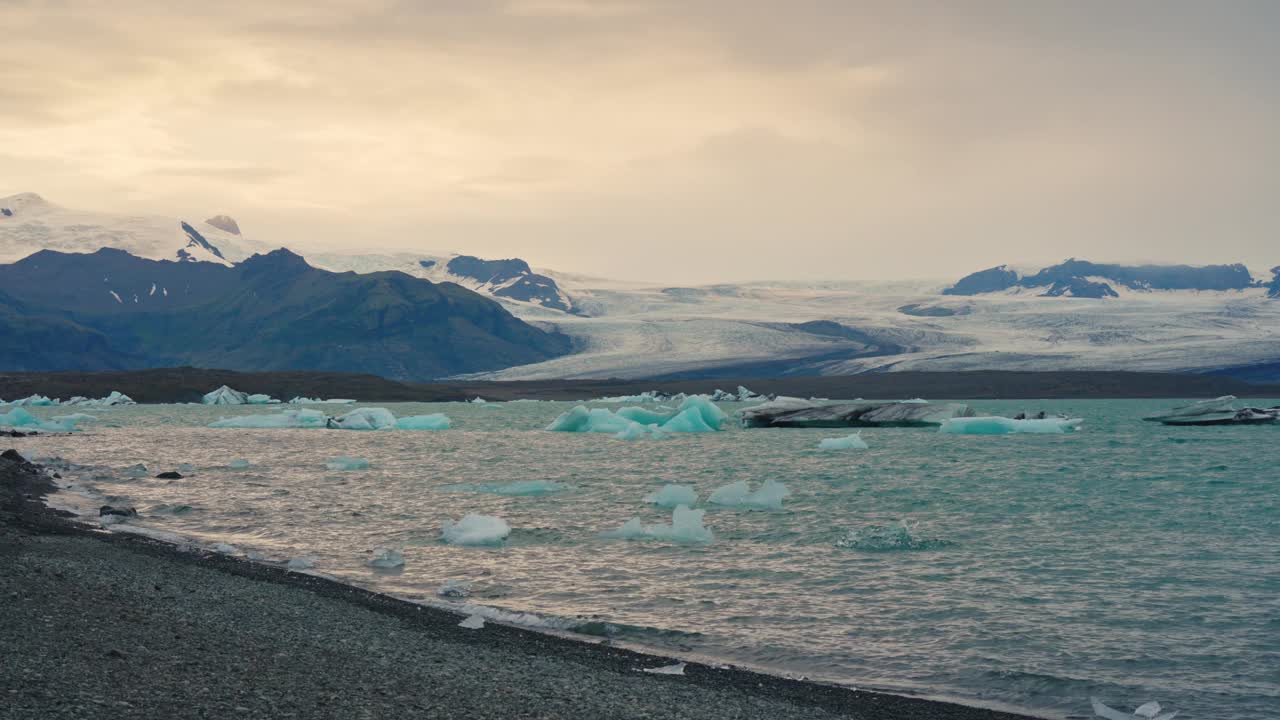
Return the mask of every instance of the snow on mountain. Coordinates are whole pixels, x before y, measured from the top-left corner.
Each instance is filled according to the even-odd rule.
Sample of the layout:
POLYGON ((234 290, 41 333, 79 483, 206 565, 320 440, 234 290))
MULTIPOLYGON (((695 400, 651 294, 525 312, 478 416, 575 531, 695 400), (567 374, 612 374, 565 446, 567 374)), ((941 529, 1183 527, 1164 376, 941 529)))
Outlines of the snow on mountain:
POLYGON ((0 262, 13 262, 43 249, 80 253, 91 253, 103 247, 118 248, 140 257, 161 260, 202 261, 230 265, 258 253, 276 248, 263 243, 256 243, 203 222, 188 222, 175 218, 99 213, 64 208, 47 201, 34 192, 0 198, 0 262))

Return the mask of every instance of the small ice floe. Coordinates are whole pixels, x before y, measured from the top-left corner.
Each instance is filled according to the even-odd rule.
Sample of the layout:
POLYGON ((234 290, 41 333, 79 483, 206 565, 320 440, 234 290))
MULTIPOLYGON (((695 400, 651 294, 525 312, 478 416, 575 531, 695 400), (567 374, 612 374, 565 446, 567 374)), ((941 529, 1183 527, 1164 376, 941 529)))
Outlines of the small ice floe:
POLYGON ((211 549, 215 552, 228 555, 237 555, 241 552, 238 548, 232 545, 224 543, 217 543, 211 546, 211 549))
POLYGON ((362 458, 356 458, 344 456, 339 456, 326 461, 325 465, 328 470, 333 471, 346 471, 365 470, 369 469, 370 465, 369 460, 362 458))
POLYGON ((685 671, 686 663, 680 662, 675 664, 654 668, 644 668, 641 672, 660 675, 684 675, 685 671))
POLYGON ((451 428, 451 420, 444 414, 437 413, 426 415, 410 416, 397 419, 395 425, 398 430, 446 430, 451 428))
POLYGON ((1096 716, 1111 720, 1171 720, 1177 715, 1177 711, 1161 714, 1162 707, 1159 702, 1153 701, 1141 705, 1131 713, 1124 712, 1110 707, 1104 704, 1096 698, 1091 698, 1091 704, 1096 716))
POLYGON ((781 510, 784 499, 791 494, 785 484, 770 479, 763 482, 757 490, 752 491, 746 481, 738 481, 718 488, 707 498, 710 504, 753 510, 781 510))
POLYGON ((228 469, 237 470, 242 470, 247 469, 251 466, 247 459, 233 459, 227 465, 228 469))
POLYGON ((177 466, 177 471, 185 475, 189 475, 195 472, 195 465, 188 463, 182 463, 177 466))
POLYGON ((869 449, 868 445, 861 437, 860 432, 856 432, 848 436, 836 438, 825 438, 821 440, 818 446, 818 450, 828 451, 851 450, 862 450, 869 449))
POLYGON ((646 496, 642 501, 666 508, 673 508, 679 505, 693 506, 697 503, 698 493, 691 485, 667 484, 660 489, 646 496))
POLYGON ((315 567, 315 562, 312 558, 305 556, 301 556, 290 559, 286 564, 286 568, 291 571, 299 571, 311 569, 315 567))
POLYGON ((485 625, 485 620, 480 614, 473 614, 462 620, 458 625, 459 627, 467 629, 482 629, 485 625))
POLYGON ((442 524, 441 538, 448 544, 470 546, 494 545, 500 543, 510 535, 511 529, 506 521, 498 517, 471 513, 466 515, 456 522, 446 519, 442 524))
POLYGON ((369 566, 376 569, 392 569, 404 567, 405 562, 402 552, 391 548, 376 548, 373 553, 373 557, 368 562, 369 566))
POLYGON ((1079 418, 1052 418, 1020 419, 992 416, 952 418, 943 421, 939 429, 942 434, 987 435, 1016 434, 1020 433, 1035 434, 1062 434, 1075 432, 1084 421, 1079 418))
POLYGON ((684 505, 678 505, 673 511, 671 523, 644 524, 638 516, 633 518, 617 529, 601 532, 600 537, 614 539, 654 539, 693 544, 700 543, 709 543, 715 540, 713 532, 703 524, 704 510, 693 510, 684 505))
POLYGON ((539 480, 525 480, 503 484, 455 485, 441 486, 441 490, 487 493, 510 496, 535 496, 549 494, 569 489, 567 485, 553 481, 539 480))
POLYGON ((471 585, 468 581, 451 580, 447 580, 437 589, 436 593, 439 597, 454 599, 461 599, 470 596, 471 592, 471 585))

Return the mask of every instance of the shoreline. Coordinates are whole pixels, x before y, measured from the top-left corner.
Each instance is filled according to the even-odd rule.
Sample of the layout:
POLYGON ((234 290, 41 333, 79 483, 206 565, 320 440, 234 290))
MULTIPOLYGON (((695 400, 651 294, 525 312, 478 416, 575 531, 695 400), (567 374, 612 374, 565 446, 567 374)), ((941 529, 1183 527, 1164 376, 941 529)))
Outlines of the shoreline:
POLYGON ((0 460, 0 561, 15 570, 0 581, 0 603, 14 606, 0 617, 0 635, 9 658, 23 670, 0 681, 0 696, 11 700, 0 717, 79 717, 86 707, 114 704, 111 713, 125 717, 200 717, 221 711, 240 717, 392 717, 418 712, 424 716, 510 717, 815 718, 1015 720, 1029 716, 953 703, 786 678, 735 667, 724 670, 688 660, 683 677, 640 673, 678 660, 599 642, 490 622, 481 630, 459 629, 460 615, 445 609, 403 600, 331 579, 227 555, 191 550, 136 534, 103 532, 47 505, 46 496, 58 490, 49 471, 8 455, 0 460), (179 668, 172 676, 144 668, 122 669, 141 647, 164 667, 179 668), (219 666, 261 666, 266 651, 274 658, 265 677, 218 673, 219 666), (322 707, 303 707, 315 701, 316 687, 342 689, 322 707), (188 703, 181 688, 206 682, 200 702, 188 703), (327 667, 324 654, 353 648, 341 666, 327 667), (41 615, 55 637, 25 631, 41 615), (40 673, 40 665, 51 659, 58 676, 40 673), (87 693, 96 698, 84 706, 72 700, 87 693), (173 585, 185 585, 188 602, 173 602, 183 592, 173 585), (433 704, 441 693, 452 698, 449 705, 433 704), (40 674, 39 686, 28 684, 32 670, 40 674), (385 684, 368 681, 388 672, 385 684))

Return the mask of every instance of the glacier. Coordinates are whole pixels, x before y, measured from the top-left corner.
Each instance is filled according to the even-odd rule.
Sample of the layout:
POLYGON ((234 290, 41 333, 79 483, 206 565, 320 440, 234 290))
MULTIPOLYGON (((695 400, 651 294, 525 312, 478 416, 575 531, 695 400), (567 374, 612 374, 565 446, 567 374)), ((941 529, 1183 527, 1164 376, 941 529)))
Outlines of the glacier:
POLYGON ((786 484, 770 479, 763 482, 756 491, 752 491, 747 481, 737 481, 721 487, 712 492, 708 499, 709 504, 752 510, 782 510, 783 500, 791 494, 786 484))
POLYGON ((456 522, 446 519, 442 525, 441 537, 444 542, 454 545, 477 546, 499 544, 511 534, 511 527, 500 517, 470 513, 465 515, 456 522))
POLYGON ((868 444, 862 439, 860 431, 844 437, 834 438, 824 438, 819 442, 818 449, 825 451, 848 450, 855 449, 862 450, 869 449, 868 444))
POLYGON ((634 517, 617 529, 601 532, 599 537, 611 539, 656 539, 688 544, 700 544, 714 541, 714 533, 703 524, 704 510, 694 510, 684 505, 679 505, 673 510, 671 523, 644 524, 639 517, 634 517))
POLYGON ((1083 419, 1075 418, 1016 419, 1005 417, 984 416, 946 419, 940 427, 939 432, 945 434, 990 435, 1025 433, 1032 434, 1061 434, 1074 432, 1083 423, 1083 419))

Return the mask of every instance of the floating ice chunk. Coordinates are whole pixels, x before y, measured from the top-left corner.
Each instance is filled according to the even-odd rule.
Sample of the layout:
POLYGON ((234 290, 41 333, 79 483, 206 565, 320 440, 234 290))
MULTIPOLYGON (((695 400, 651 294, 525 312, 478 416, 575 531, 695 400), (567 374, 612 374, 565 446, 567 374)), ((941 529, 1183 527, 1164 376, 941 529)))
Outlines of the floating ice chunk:
POLYGON ((829 451, 840 450, 850 450, 855 449, 862 450, 870 448, 867 444, 861 437, 860 432, 845 437, 835 438, 825 438, 821 440, 818 446, 819 450, 829 451))
POLYGON ((679 505, 683 505, 691 507, 697 502, 698 494, 691 485, 667 484, 660 489, 646 496, 644 502, 651 503, 664 508, 673 508, 679 505))
POLYGON ((910 427, 939 425, 947 418, 974 416, 968 405, 953 403, 938 404, 907 402, 826 401, 814 399, 808 400, 791 397, 779 397, 774 400, 739 411, 740 423, 745 427, 910 427))
POLYGON ((232 545, 224 543, 216 543, 210 548, 215 552, 230 555, 236 555, 240 553, 240 550, 236 547, 232 545))
POLYGON ((633 422, 626 429, 613 435, 614 438, 627 441, 637 441, 647 439, 654 439, 656 440, 665 438, 666 434, 662 428, 633 422))
POLYGON ((375 548, 372 558, 368 561, 368 565, 376 569, 391 569, 403 567, 405 563, 402 552, 391 548, 375 548))
POLYGON ((455 523, 447 519, 443 522, 441 537, 448 544, 473 546, 499 544, 511 534, 511 528, 504 520, 498 517, 476 514, 467 514, 455 523))
POLYGON ((368 459, 343 456, 339 456, 328 460, 325 464, 326 468, 331 471, 345 471, 364 470, 369 469, 370 465, 368 459))
POLYGON ((467 629, 482 629, 485 625, 485 620, 480 614, 472 614, 459 623, 458 626, 467 629))
POLYGON ((359 408, 343 415, 333 421, 332 426, 339 429, 358 430, 390 430, 396 428, 396 418, 390 411, 384 408, 359 408))
POLYGON ((718 488, 708 497, 708 502, 718 505, 753 510, 782 510, 783 500, 791 494, 785 484, 770 479, 763 482, 756 491, 752 492, 747 482, 739 481, 718 488))
POLYGON ((662 675, 685 675, 686 663, 680 662, 675 664, 671 665, 654 668, 648 668, 642 669, 643 672, 662 675))
POLYGON ((1162 708, 1160 703, 1154 701, 1146 703, 1138 707, 1131 714, 1106 706, 1095 697, 1090 699, 1093 710, 1096 716, 1111 720, 1134 720, 1139 718, 1147 720, 1171 720, 1177 715, 1177 711, 1164 714, 1159 714, 1162 708))
POLYGON ((303 408, 289 408, 276 413, 241 416, 221 419, 209 424, 209 428, 235 428, 258 429, 300 428, 325 428, 330 418, 320 411, 303 408))
POLYGON ((413 416, 401 418, 396 421, 396 428, 403 430, 445 430, 451 428, 451 420, 444 414, 437 413, 435 414, 413 416))
POLYGON ((907 404, 927 404, 930 402, 921 398, 913 398, 911 399, 903 400, 902 403, 907 404))
POLYGON ((635 395, 603 397, 594 400, 591 402, 612 403, 657 403, 667 401, 670 397, 666 393, 655 390, 650 390, 635 395))
POLYGON ((471 400, 467 401, 472 404, 483 404, 488 402, 481 397, 477 396, 471 400))
POLYGON ((95 421, 100 419, 96 416, 80 412, 67 415, 52 416, 51 421, 73 426, 79 423, 95 421))
POLYGON ((139 463, 121 470, 121 475, 132 478, 141 478, 149 476, 149 469, 143 464, 139 463))
POLYGON ((1060 434, 1073 432, 1083 423, 1083 419, 1050 418, 1017 420, 1005 417, 987 417, 952 418, 944 420, 938 432, 947 434, 992 435, 1021 433, 1042 434, 1060 434))
POLYGON ((57 400, 38 394, 34 394, 28 397, 12 401, 10 404, 14 406, 51 406, 60 404, 57 400))
POLYGON ((703 524, 704 510, 692 510, 684 505, 679 505, 673 509, 672 523, 643 524, 639 517, 633 518, 617 529, 600 533, 600 537, 616 539, 653 539, 666 540, 679 543, 708 543, 714 540, 714 533, 703 524))
POLYGON ((254 405, 275 404, 279 404, 280 401, 265 394, 249 394, 246 399, 246 404, 254 405))
POLYGON ((286 565, 287 569, 293 571, 298 571, 310 569, 315 567, 315 562, 312 558, 305 556, 299 556, 289 560, 286 565))
POLYGON ((447 580, 437 590, 436 594, 441 597, 456 599, 467 598, 471 593, 471 585, 469 582, 456 580, 447 580))
POLYGON ((233 459, 228 463, 227 468, 234 470, 239 470, 248 469, 251 465, 247 459, 233 459))
POLYGON ((195 472, 196 469, 195 466, 189 463, 182 463, 177 466, 177 471, 185 475, 189 475, 195 472))
POLYGON ((478 492, 512 496, 532 496, 548 494, 565 490, 568 486, 553 481, 539 480, 527 480, 503 484, 455 485, 444 486, 439 489, 446 490, 478 492))
POLYGON ((660 425, 670 419, 672 416, 670 412, 662 412, 639 407, 624 407, 616 411, 617 415, 642 425, 660 425))
POLYGON ((704 432, 708 430, 719 431, 729 416, 703 396, 690 396, 684 400, 678 408, 676 416, 663 425, 664 429, 680 432, 704 432), (681 430, 671 427, 671 423, 685 414, 688 418, 687 423, 692 427, 706 426, 707 430, 698 429, 694 430, 681 430), (693 423, 693 417, 689 413, 697 416, 701 423, 693 423))
POLYGON ((557 417, 546 429, 549 431, 591 433, 619 433, 625 431, 632 425, 633 421, 615 414, 607 409, 599 408, 589 409, 585 406, 579 405, 557 417))
POLYGON ((1232 395, 1227 395, 1212 399, 1200 401, 1183 406, 1179 406, 1167 411, 1155 413, 1144 417, 1144 420, 1155 421, 1186 419, 1217 415, 1233 415, 1236 411, 1235 404, 1237 397, 1232 395))
POLYGON ((92 399, 81 396, 73 397, 62 405, 77 405, 84 406, 105 407, 127 405, 135 405, 136 403, 132 398, 117 391, 112 391, 109 395, 103 398, 96 399, 92 399))
POLYGON ((310 398, 297 396, 288 401, 289 404, 353 404, 358 401, 354 399, 340 399, 338 398, 330 399, 310 398))
MULTIPOLYGON (((7 413, 0 414, 0 427, 22 428, 46 432, 73 432, 78 429, 74 420, 42 420, 36 417, 22 407, 15 407, 7 413)), ((67 418, 72 416, 61 416, 67 418)))
POLYGON ((239 405, 248 403, 249 394, 235 390, 225 385, 224 385, 204 395, 202 399, 202 403, 208 405, 239 405))

